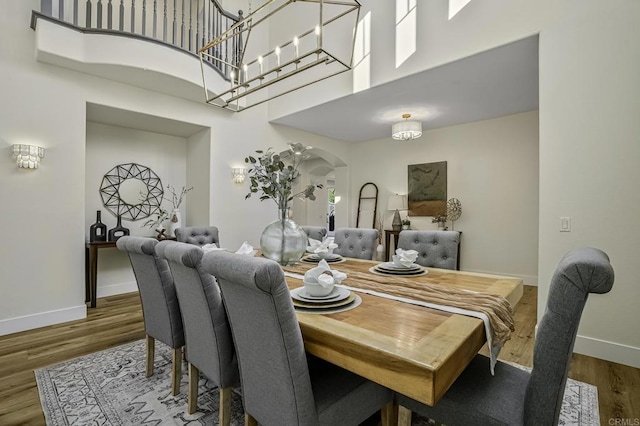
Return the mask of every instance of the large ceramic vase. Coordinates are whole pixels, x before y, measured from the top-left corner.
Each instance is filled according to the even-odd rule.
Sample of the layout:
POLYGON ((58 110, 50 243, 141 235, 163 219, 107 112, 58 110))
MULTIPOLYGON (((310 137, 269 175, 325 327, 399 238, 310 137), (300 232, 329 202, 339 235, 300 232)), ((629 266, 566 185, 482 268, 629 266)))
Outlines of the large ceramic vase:
POLYGON ((288 218, 287 211, 279 214, 280 218, 267 226, 261 235, 260 244, 263 256, 273 260, 284 266, 291 265, 298 261, 302 256, 306 250, 307 244, 307 235, 303 229, 295 222, 288 218))

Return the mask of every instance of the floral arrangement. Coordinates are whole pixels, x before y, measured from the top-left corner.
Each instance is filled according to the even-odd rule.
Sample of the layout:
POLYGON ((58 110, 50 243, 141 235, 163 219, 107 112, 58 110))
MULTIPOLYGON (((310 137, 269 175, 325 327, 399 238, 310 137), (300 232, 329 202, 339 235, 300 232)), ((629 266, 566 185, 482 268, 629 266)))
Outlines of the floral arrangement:
POLYGON ((282 155, 276 153, 270 148, 266 151, 259 150, 255 151, 258 155, 257 157, 249 156, 245 159, 245 163, 252 165, 247 174, 250 179, 250 192, 246 195, 245 200, 260 192, 260 201, 271 199, 275 202, 283 218, 285 220, 289 203, 295 198, 316 200, 314 192, 316 188, 322 188, 322 184, 312 185, 307 185, 301 192, 293 193, 293 187, 300 175, 299 166, 310 157, 306 152, 312 147, 306 147, 299 143, 290 145, 288 152, 282 155))
POLYGON ((141 225, 144 227, 148 227, 154 230, 158 233, 158 238, 164 237, 165 228, 163 224, 169 217, 169 213, 161 207, 158 207, 156 210, 155 218, 151 218, 146 221, 141 225))
POLYGON ((407 219, 403 219, 401 222, 402 225, 410 226, 411 222, 408 218, 407 219))
POLYGON ((193 186, 188 188, 184 186, 182 188, 179 195, 175 188, 170 185, 167 185, 167 189, 171 196, 170 198, 163 197, 164 200, 169 201, 172 205, 174 210, 179 209, 186 195, 189 191, 193 190, 193 186))
POLYGON ((438 223, 439 228, 440 227, 444 227, 445 224, 448 219, 447 218, 446 214, 444 215, 438 215, 433 217, 432 222, 433 223, 438 223))

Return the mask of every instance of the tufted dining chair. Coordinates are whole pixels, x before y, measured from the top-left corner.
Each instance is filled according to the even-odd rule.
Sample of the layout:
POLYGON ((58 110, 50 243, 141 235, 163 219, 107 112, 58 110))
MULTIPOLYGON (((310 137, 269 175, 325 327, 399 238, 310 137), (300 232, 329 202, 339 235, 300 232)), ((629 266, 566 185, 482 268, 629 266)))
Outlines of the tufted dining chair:
POLYGON ((568 252, 560 262, 551 279, 546 310, 538 326, 534 348, 533 369, 529 372, 501 362, 496 365, 494 377, 489 374, 489 358, 478 354, 437 404, 431 408, 400 394, 396 395, 402 419, 410 419, 405 410, 415 411, 437 422, 459 425, 557 425, 578 327, 584 306, 590 293, 604 294, 610 291, 614 281, 614 272, 607 255, 597 248, 580 248, 568 252))
POLYGON ((269 259, 248 257, 220 251, 206 253, 203 260, 205 270, 216 276, 221 288, 238 355, 246 417, 245 425, 259 424, 268 426, 325 425, 358 425, 384 407, 391 411, 393 396, 391 391, 362 377, 306 353, 300 328, 283 271, 277 263, 269 259))
POLYGON ((340 228, 335 231, 335 236, 334 241, 338 246, 333 253, 346 257, 372 260, 376 250, 378 239, 378 230, 374 229, 360 228, 340 228))
POLYGON ((172 275, 167 261, 158 257, 155 252, 155 248, 158 242, 155 238, 124 236, 117 240, 116 245, 119 250, 127 252, 131 263, 138 287, 143 311, 144 324, 146 336, 146 376, 150 377, 153 373, 154 367, 155 341, 156 339, 172 348, 173 352, 172 363, 172 395, 177 395, 180 391, 182 356, 182 349, 184 342, 183 324, 172 275))
POLYGON ((207 244, 215 243, 220 248, 218 228, 214 226, 208 226, 206 227, 183 227, 175 229, 176 241, 196 245, 201 247, 207 244))
POLYGON ((193 414, 197 409, 199 375, 200 371, 220 389, 219 425, 229 425, 231 416, 231 392, 239 383, 238 366, 230 330, 219 287, 214 277, 205 271, 202 264, 203 250, 195 245, 171 241, 161 241, 156 247, 156 252, 160 258, 167 260, 173 274, 183 319, 189 370, 188 414, 193 414))
POLYGON ((327 230, 325 227, 315 226, 302 226, 303 230, 304 230, 308 237, 322 242, 327 235, 327 230))
POLYGON ((460 233, 456 231, 430 231, 404 230, 399 234, 397 247, 406 250, 415 250, 419 253, 415 262, 423 266, 430 267, 455 270, 459 268, 458 261, 460 238, 460 233))

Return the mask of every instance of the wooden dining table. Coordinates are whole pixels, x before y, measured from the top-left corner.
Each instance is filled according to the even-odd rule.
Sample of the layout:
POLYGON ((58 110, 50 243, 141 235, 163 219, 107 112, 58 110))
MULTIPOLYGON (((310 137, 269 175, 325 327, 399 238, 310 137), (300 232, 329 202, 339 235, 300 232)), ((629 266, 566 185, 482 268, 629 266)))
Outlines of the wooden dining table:
MULTIPOLYGON (((297 313, 307 352, 423 403, 432 406, 441 398, 486 342, 485 328, 482 320, 474 317, 451 313, 360 292, 356 292, 362 299, 362 303, 354 309, 334 314, 297 313)), ((475 292, 485 292, 503 296, 515 307, 523 293, 522 280, 518 278, 432 268, 427 268, 428 274, 410 278, 417 282, 442 285, 475 292)), ((331 264, 331 268, 347 273, 347 277, 343 284, 350 287, 349 273, 373 273, 368 270, 378 262, 348 259, 344 262, 331 264)), ((292 269, 285 267, 286 280, 291 290, 303 285, 302 280, 291 276, 292 269)), ((388 282, 393 283, 397 276, 387 276, 388 282)), ((300 273, 301 265, 293 267, 300 273)))

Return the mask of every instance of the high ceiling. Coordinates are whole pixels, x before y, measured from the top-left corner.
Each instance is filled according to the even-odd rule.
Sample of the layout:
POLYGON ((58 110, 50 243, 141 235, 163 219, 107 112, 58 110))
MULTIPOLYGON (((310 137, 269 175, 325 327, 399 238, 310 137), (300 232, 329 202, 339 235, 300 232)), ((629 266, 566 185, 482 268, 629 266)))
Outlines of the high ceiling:
POLYGON ((538 36, 527 38, 397 80, 274 120, 275 123, 340 140, 356 142, 390 137, 392 123, 402 120, 402 113, 410 113, 412 120, 423 121, 423 131, 538 109, 538 36))

